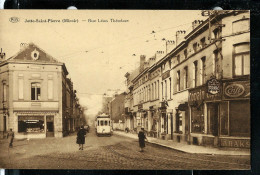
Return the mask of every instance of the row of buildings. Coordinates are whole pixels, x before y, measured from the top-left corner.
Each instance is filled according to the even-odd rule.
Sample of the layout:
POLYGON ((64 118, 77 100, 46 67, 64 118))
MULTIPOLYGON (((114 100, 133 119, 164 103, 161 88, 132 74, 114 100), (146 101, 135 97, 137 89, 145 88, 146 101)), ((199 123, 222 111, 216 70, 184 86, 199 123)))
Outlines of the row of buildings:
POLYGON ((73 84, 70 78, 68 78, 68 72, 64 63, 60 62, 48 54, 33 43, 27 44, 22 43, 20 51, 15 55, 7 59, 5 58, 5 54, 1 52, 0 65, 0 99, 1 103, 0 108, 0 136, 2 139, 11 128, 15 133, 15 138, 34 138, 57 137, 63 137, 76 130, 84 123, 83 109, 80 105, 76 92, 73 87, 73 84))
MULTIPOLYGON (((143 126, 149 136, 191 144, 220 147, 245 148, 250 148, 250 16, 249 11, 219 11, 213 12, 205 11, 204 14, 208 14, 209 18, 204 21, 196 20, 191 24, 193 29, 189 34, 184 31, 176 31, 176 42, 168 41, 168 45, 175 43, 174 47, 170 49, 166 48, 166 54, 162 51, 158 51, 155 56, 147 59, 145 55, 140 56, 140 67, 132 72, 125 73, 127 84, 127 90, 125 94, 124 107, 125 109, 123 113, 125 127, 132 131, 139 131, 143 126)), ((112 118, 116 115, 112 113, 112 118)))

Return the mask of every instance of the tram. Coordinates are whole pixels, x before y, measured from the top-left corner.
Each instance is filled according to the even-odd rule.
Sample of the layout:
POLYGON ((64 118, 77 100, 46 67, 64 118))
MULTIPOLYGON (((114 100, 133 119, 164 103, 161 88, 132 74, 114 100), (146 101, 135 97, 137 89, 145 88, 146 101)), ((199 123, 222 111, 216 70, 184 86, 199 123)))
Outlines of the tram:
POLYGON ((112 134, 112 125, 110 116, 105 114, 101 114, 103 115, 99 115, 96 117, 95 124, 96 132, 97 136, 104 135, 106 135, 111 136, 112 134))

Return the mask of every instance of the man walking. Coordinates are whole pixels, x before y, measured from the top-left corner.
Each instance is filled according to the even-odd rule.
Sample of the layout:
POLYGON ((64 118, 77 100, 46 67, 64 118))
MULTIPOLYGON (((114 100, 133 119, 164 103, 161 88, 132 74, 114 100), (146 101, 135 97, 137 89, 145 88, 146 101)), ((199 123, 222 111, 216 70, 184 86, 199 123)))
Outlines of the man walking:
POLYGON ((8 131, 7 138, 7 140, 10 136, 9 147, 10 148, 14 147, 13 146, 14 133, 11 128, 9 133, 8 131))
POLYGON ((143 149, 145 146, 145 140, 148 141, 144 133, 144 128, 141 128, 141 131, 139 131, 138 136, 139 140, 140 152, 141 152, 145 151, 143 149))

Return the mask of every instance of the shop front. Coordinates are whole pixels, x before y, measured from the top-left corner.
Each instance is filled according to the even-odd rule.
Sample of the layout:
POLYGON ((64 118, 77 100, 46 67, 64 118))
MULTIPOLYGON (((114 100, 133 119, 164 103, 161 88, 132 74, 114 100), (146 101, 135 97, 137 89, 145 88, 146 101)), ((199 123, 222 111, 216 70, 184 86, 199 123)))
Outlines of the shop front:
POLYGON ((201 145, 212 146, 217 145, 219 133, 219 118, 220 114, 219 111, 224 111, 220 107, 222 95, 221 94, 221 86, 219 86, 219 90, 218 92, 213 94, 209 92, 207 87, 208 86, 205 85, 195 88, 189 90, 189 97, 188 101, 190 117, 190 125, 189 130, 190 128, 190 134, 187 142, 196 145, 201 145))
POLYGON ((244 148, 250 148, 250 81, 242 81, 226 80, 221 83, 219 92, 212 94, 209 91, 207 86, 203 86, 189 90, 189 95, 190 123, 190 136, 189 140, 191 144, 219 147, 244 148))
POLYGON ((223 82, 223 108, 226 109, 221 111, 220 125, 220 129, 219 146, 221 147, 244 148, 250 149, 250 120, 251 116, 250 111, 250 80, 227 80, 223 82))
POLYGON ((15 137, 18 138, 22 139, 23 138, 37 138, 54 137, 54 119, 55 113, 35 112, 16 112, 18 124, 17 134, 15 134, 15 137))
POLYGON ((188 137, 189 129, 189 117, 188 112, 189 110, 188 106, 188 102, 180 104, 176 107, 175 112, 175 118, 174 116, 175 121, 173 122, 172 120, 171 125, 172 130, 171 133, 173 130, 173 126, 174 124, 175 131, 173 133, 173 140, 177 141, 178 142, 186 142, 188 137))

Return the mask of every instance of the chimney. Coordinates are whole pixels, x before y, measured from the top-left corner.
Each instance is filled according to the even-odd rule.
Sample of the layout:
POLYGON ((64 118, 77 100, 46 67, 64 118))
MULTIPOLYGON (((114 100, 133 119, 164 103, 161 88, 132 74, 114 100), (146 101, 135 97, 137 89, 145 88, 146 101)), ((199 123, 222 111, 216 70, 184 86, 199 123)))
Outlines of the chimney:
POLYGON ((6 55, 3 51, 2 53, 2 49, 1 47, 0 57, 0 61, 6 60, 5 59, 6 55))
POLYGON ((184 42, 184 39, 186 32, 185 30, 180 30, 176 32, 176 46, 182 42, 183 40, 184 42))
POLYGON ((155 55, 156 62, 157 61, 159 61, 164 55, 164 51, 157 51, 155 55))
POLYGON ((140 71, 141 73, 144 69, 145 60, 146 56, 145 55, 141 55, 140 58, 140 71))
POLYGON ((193 30, 198 26, 203 23, 203 20, 194 20, 192 23, 192 30, 193 30))
POLYGON ((166 54, 167 54, 172 50, 174 49, 175 45, 175 41, 173 40, 167 40, 166 43, 166 54))
POLYGON ((156 57, 154 56, 150 58, 149 59, 149 66, 152 66, 156 61, 156 57))

